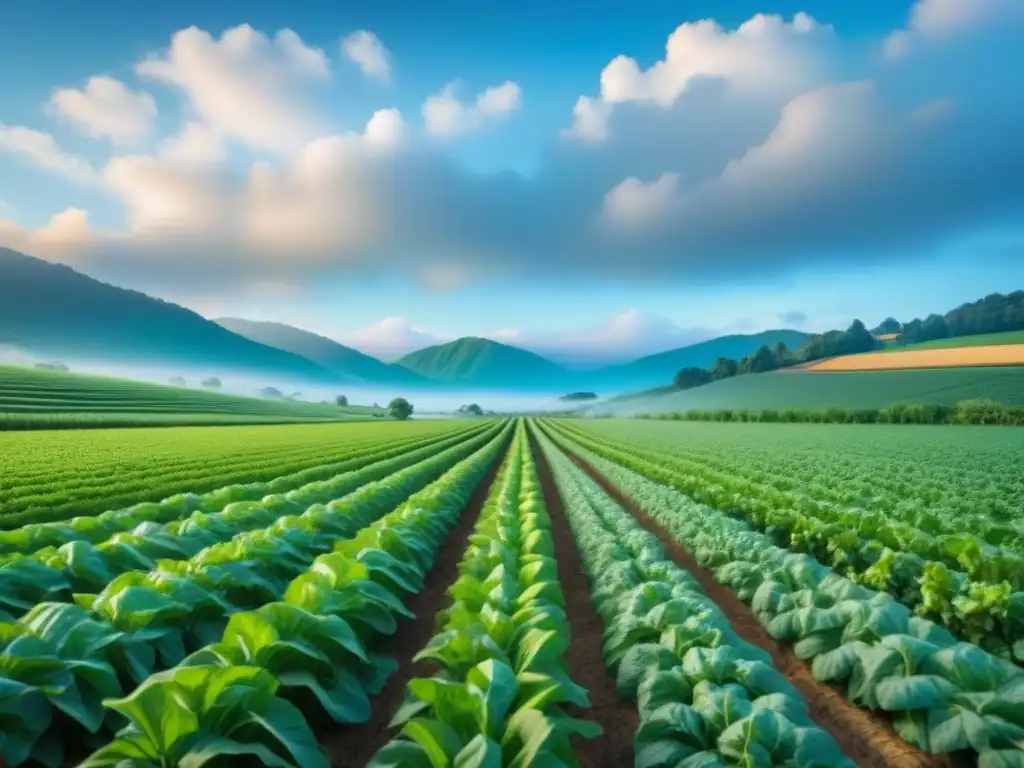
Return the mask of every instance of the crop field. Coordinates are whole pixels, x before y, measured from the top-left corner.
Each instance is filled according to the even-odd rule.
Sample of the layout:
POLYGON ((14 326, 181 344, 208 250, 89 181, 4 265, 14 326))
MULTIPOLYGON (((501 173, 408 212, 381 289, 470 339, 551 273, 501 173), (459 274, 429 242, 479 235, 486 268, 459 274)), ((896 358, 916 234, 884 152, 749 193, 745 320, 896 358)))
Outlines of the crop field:
POLYGON ((839 356, 805 366, 804 371, 866 371, 903 369, 954 368, 976 366, 1015 366, 1024 365, 1024 344, 1000 344, 894 350, 839 356))
POLYGON ((0 519, 18 520, 0 531, 1 764, 133 768, 216 765, 369 768, 724 768, 729 767, 846 768, 854 766, 1019 768, 1024 766, 1024 617, 1023 432, 996 428, 679 423, 551 418, 69 432, 63 449, 52 433, 5 435, 25 442, 0 444, 0 480, 20 473, 19 485, 0 485, 0 519), (145 501, 117 501, 149 488, 145 501), (60 497, 17 507, 18 499, 60 497))
MULTIPOLYGON (((997 345, 1011 345, 1024 344, 1024 331, 1018 330, 968 336, 963 336, 940 339, 904 345, 897 344, 889 348, 890 351, 909 351, 927 349, 939 349, 961 347, 997 345)), ((884 341, 884 336, 878 338, 884 341)))
POLYGON ((119 429, 18 432, 0 432, 0 528, 17 527, 23 523, 58 520, 142 502, 154 502, 182 492, 205 493, 221 489, 213 504, 260 497, 268 493, 285 492, 305 482, 338 474, 338 464, 367 453, 396 450, 479 427, 469 422, 424 421, 420 422, 351 423, 302 425, 193 427, 168 429, 119 429), (254 485, 245 491, 236 486, 254 485))
POLYGON ((226 395, 213 391, 187 387, 166 386, 116 378, 0 365, 0 429, 80 428, 154 423, 161 424, 245 423, 327 421, 368 418, 380 410, 371 407, 327 405, 226 395))
POLYGON ((690 409, 709 410, 730 409, 739 410, 784 409, 788 408, 822 410, 832 407, 876 409, 899 403, 954 405, 964 400, 987 399, 1007 405, 1024 405, 1024 365, 1007 367, 941 368, 918 370, 861 371, 841 372, 797 370, 738 376, 705 385, 645 399, 630 400, 605 406, 616 414, 684 412, 690 409))

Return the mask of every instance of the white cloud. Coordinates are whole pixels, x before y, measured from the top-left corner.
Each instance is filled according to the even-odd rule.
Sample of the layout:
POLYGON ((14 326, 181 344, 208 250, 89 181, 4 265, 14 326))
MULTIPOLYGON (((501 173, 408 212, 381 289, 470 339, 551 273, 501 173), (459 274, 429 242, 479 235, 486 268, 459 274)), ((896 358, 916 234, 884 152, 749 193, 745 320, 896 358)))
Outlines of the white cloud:
POLYGON ((20 126, 7 126, 0 122, 0 150, 21 156, 40 167, 63 176, 77 183, 84 184, 94 183, 96 179, 95 169, 83 158, 66 153, 60 149, 51 134, 20 126))
POLYGON ((521 91, 518 85, 510 80, 500 85, 489 87, 478 95, 472 104, 465 104, 455 96, 460 83, 451 83, 444 87, 439 93, 428 98, 422 108, 422 113, 428 132, 438 137, 450 137, 482 130, 521 108, 521 91))
POLYGON ((378 79, 385 83, 389 83, 391 78, 391 56, 388 50, 374 33, 363 30, 359 30, 342 39, 341 44, 342 55, 347 59, 357 65, 366 77, 378 79))
POLYGON ((363 352, 388 362, 394 361, 411 352, 427 347, 453 340, 453 336, 441 334, 413 325, 403 316, 389 316, 369 326, 337 336, 338 340, 363 352))
POLYGON ((161 55, 154 55, 136 64, 137 73, 175 86, 182 91, 201 120, 223 135, 242 141, 256 149, 289 150, 297 148, 320 132, 320 126, 300 97, 307 84, 329 80, 329 66, 323 51, 306 46, 295 32, 287 29, 277 32, 272 41, 246 24, 226 30, 217 41, 209 33, 193 27, 178 32, 172 37, 170 49, 161 55))
POLYGON ((365 128, 364 134, 367 141, 376 146, 385 147, 394 147, 400 143, 404 134, 404 121, 399 110, 392 108, 377 111, 372 115, 365 128))
MULTIPOLYGON (((731 31, 705 21, 681 25, 666 45, 666 59, 644 70, 622 57, 606 67, 600 94, 579 101, 575 126, 592 141, 554 141, 542 149, 543 164, 534 176, 471 172, 436 143, 416 141, 396 109, 376 112, 359 133, 319 130, 296 95, 327 76, 326 63, 291 32, 270 40, 242 26, 216 40, 197 29, 175 34, 170 51, 140 67, 180 87, 190 106, 183 126, 154 153, 112 157, 99 178, 126 210, 126 223, 116 234, 97 233, 88 259, 107 276, 130 274, 140 286, 220 285, 225 293, 250 283, 282 281, 310 284, 323 276, 371 272, 411 276, 436 291, 499 276, 581 280, 692 281, 777 278, 840 258, 853 267, 930 253, 947 238, 994 228, 1024 230, 1024 104, 1005 97, 1021 87, 1024 58, 1013 24, 982 29, 972 45, 935 43, 894 61, 877 56, 884 39, 848 41, 801 15, 788 22, 762 15, 731 31), (248 166, 232 139, 286 152, 248 166)), ((444 136, 484 127, 519 105, 519 89, 509 82, 466 102, 436 97, 427 125, 444 136)), ((49 135, 24 129, 0 128, 0 145, 71 177, 95 177, 86 161, 61 152, 49 135)))
POLYGON ((608 192, 604 199, 603 214, 608 224, 617 229, 628 230, 649 230, 652 225, 658 225, 670 216, 673 209, 679 204, 678 183, 679 177, 677 173, 666 172, 650 183, 646 183, 635 177, 631 177, 621 182, 608 192))
POLYGON ((108 138, 116 142, 133 142, 149 134, 157 114, 156 102, 147 92, 134 92, 117 79, 105 76, 89 78, 83 91, 71 88, 55 89, 48 104, 54 112, 68 119, 88 135, 97 138, 108 138))
POLYGON ((906 55, 915 41, 942 41, 984 26, 1005 23, 1019 22, 1024 16, 1024 4, 1018 0, 918 0, 912 8, 907 28, 893 33, 886 39, 884 51, 893 58, 906 55))
POLYGON ((584 140, 601 141, 608 136, 607 122, 613 111, 613 104, 646 103, 668 108, 696 83, 710 79, 722 79, 733 90, 754 99, 786 97, 819 84, 830 69, 826 51, 833 41, 832 27, 819 24, 804 13, 798 13, 789 24, 779 16, 758 14, 733 31, 723 30, 713 19, 682 23, 668 38, 665 58, 643 71, 633 57, 618 55, 601 72, 599 98, 582 97, 576 102, 573 124, 566 133, 584 140))
POLYGON ((52 216, 45 226, 32 230, 24 229, 11 220, 0 217, 0 245, 41 257, 70 262, 75 260, 75 255, 97 243, 97 233, 89 228, 87 212, 76 208, 70 208, 52 216))

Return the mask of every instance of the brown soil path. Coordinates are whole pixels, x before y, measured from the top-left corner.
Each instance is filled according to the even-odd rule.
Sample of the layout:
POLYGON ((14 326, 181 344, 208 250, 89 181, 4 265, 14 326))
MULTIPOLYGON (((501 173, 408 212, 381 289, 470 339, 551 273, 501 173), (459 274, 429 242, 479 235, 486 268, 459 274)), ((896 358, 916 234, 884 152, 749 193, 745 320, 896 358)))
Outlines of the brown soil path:
POLYGON ((604 627, 590 600, 590 586, 577 550, 551 470, 531 430, 531 446, 549 515, 559 576, 565 599, 567 616, 570 624, 571 640, 566 656, 568 670, 573 680, 590 692, 591 708, 575 710, 572 715, 596 722, 605 730, 602 736, 592 740, 577 740, 574 744, 575 754, 582 768, 619 768, 633 765, 632 741, 639 722, 635 704, 618 698, 615 681, 607 671, 602 655, 604 627))
POLYGON ((634 515, 640 523, 658 538, 669 557, 692 574, 705 592, 721 609, 738 635, 768 652, 776 669, 786 675, 802 694, 812 719, 832 736, 845 754, 863 768, 947 768, 956 764, 950 758, 925 753, 901 739, 894 731, 884 715, 861 709, 846 700, 840 692, 814 678, 807 663, 797 657, 790 647, 772 638, 744 603, 737 598, 731 589, 717 582, 710 571, 699 566, 691 554, 597 470, 569 452, 569 457, 615 500, 634 515))
POLYGON ((415 619, 401 619, 394 635, 382 639, 375 643, 371 650, 397 659, 399 665, 380 694, 371 698, 372 714, 368 723, 350 726, 333 725, 318 734, 320 744, 326 749, 334 768, 362 768, 395 734, 386 726, 406 696, 406 682, 412 677, 433 674, 433 665, 426 662, 413 663, 413 657, 424 648, 436 631, 435 615, 448 606, 447 588, 457 579, 458 566, 491 487, 507 453, 507 445, 479 485, 439 550, 433 567, 427 576, 424 589, 406 600, 406 607, 415 615, 415 619))

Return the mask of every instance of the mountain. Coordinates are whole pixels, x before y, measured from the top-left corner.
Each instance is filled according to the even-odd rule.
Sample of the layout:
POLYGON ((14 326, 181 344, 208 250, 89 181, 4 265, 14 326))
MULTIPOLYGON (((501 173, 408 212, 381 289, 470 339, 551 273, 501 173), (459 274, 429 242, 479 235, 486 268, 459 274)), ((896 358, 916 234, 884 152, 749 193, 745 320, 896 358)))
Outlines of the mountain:
POLYGON ((792 351, 808 334, 792 330, 770 330, 755 334, 746 335, 740 334, 724 336, 641 358, 625 364, 606 367, 593 372, 590 376, 591 385, 604 390, 605 395, 609 390, 628 389, 642 389, 670 384, 678 370, 687 367, 711 367, 720 356, 737 360, 755 351, 762 346, 773 347, 781 341, 792 351))
POLYGON ((325 337, 280 323, 252 321, 238 318, 219 318, 214 321, 234 333, 264 345, 292 353, 312 361, 337 375, 343 381, 355 384, 388 384, 408 386, 430 386, 432 382, 407 368, 397 365, 388 365, 370 356, 325 337))
POLYGON ((567 387, 574 377, 569 372, 547 359, 522 349, 479 337, 464 337, 448 343, 429 347, 404 356, 397 364, 437 382, 466 387, 534 391, 567 387))
POLYGON ((66 266, 45 261, 0 247, 0 345, 9 345, 41 355, 77 360, 113 363, 158 364, 190 369, 201 369, 218 374, 256 373, 282 381, 317 383, 336 383, 338 377, 325 368, 292 353, 265 346, 238 335, 181 306, 95 280, 66 266))

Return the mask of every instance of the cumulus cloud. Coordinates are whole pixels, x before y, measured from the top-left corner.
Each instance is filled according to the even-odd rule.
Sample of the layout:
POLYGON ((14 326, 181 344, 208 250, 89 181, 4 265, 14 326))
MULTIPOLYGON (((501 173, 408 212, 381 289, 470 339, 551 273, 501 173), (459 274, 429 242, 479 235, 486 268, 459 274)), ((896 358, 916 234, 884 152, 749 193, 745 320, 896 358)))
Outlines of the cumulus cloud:
POLYGON ((385 83, 389 83, 391 78, 391 56, 388 50, 374 33, 363 30, 359 30, 342 39, 341 44, 342 55, 347 59, 357 65, 366 77, 378 79, 385 83))
POLYGON ((155 100, 147 92, 134 92, 117 79, 105 76, 89 78, 83 90, 69 88, 55 89, 50 100, 50 108, 56 113, 66 118, 88 135, 97 138, 108 138, 116 142, 132 142, 144 137, 150 133, 157 111, 155 100))
POLYGON ((318 122, 297 96, 309 83, 328 80, 329 76, 328 62, 322 50, 306 46, 295 32, 287 29, 277 32, 273 40, 245 24, 225 31, 218 40, 194 26, 174 34, 168 51, 148 57, 136 65, 137 73, 179 88, 201 120, 224 135, 246 143, 256 149, 273 150, 294 149, 320 132, 318 122))
MULTIPOLYGON (((261 281, 312 281, 323 275, 360 270, 411 275, 432 289, 449 290, 468 281, 506 277, 674 281, 694 286, 715 280, 764 280, 835 260, 854 266, 927 256, 950 238, 983 231, 1020 231, 1024 223, 1024 103, 1006 97, 1023 86, 1024 52, 1018 42, 1024 23, 1011 13, 965 37, 936 39, 895 59, 879 56, 884 36, 866 45, 807 17, 758 16, 732 31, 710 22, 687 22, 670 35, 663 60, 642 70, 633 58, 618 57, 603 70, 598 94, 577 106, 572 138, 552 136, 537 174, 475 173, 458 164, 437 142, 421 142, 396 110, 379 110, 358 133, 314 129, 315 116, 286 108, 305 86, 326 80, 327 64, 291 32, 270 39, 243 26, 216 38, 193 28, 174 35, 170 50, 146 60, 139 70, 177 86, 191 107, 185 125, 151 154, 115 155, 98 174, 85 161, 61 151, 47 134, 24 128, 0 128, 0 146, 73 178, 97 178, 126 210, 126 225, 116 233, 95 233, 96 245, 81 252, 107 275, 130 274, 159 287, 172 280, 231 287, 261 281), (223 148, 231 139, 280 153, 246 167, 223 148)), ((508 82, 462 103, 449 88, 423 109, 428 131, 444 137, 482 128, 519 107, 519 88, 508 82)))
POLYGON ((894 31, 886 40, 884 49, 887 55, 894 57, 906 55, 915 42, 939 42, 989 25, 1021 21, 1024 17, 1024 5, 1018 0, 919 0, 912 8, 906 29, 894 31))
POLYGON ((95 169, 83 158, 64 152, 57 144, 52 135, 47 133, 21 126, 7 126, 0 122, 0 150, 20 156, 37 166, 81 184, 92 184, 96 179, 95 169))
POLYGON ((709 79, 722 79, 735 92, 756 100, 789 96, 820 84, 831 75, 832 64, 826 54, 833 41, 832 27, 819 24, 804 13, 799 13, 788 23, 778 16, 758 14, 734 30, 725 30, 711 19, 681 24, 667 39, 665 58, 643 71, 633 57, 617 55, 600 74, 600 95, 595 98, 583 96, 576 102, 573 125, 567 130, 570 136, 593 141, 607 139, 607 122, 616 104, 647 103, 665 108, 675 103, 690 87, 709 79))
POLYGON ((75 256, 96 243, 98 234, 89 228, 88 214, 81 209, 70 208, 52 216, 44 227, 30 230, 22 228, 15 222, 0 216, 0 246, 5 246, 42 257, 70 263, 75 261, 75 256))
POLYGON ((373 324, 337 337, 340 342, 385 361, 392 362, 411 352, 431 346, 453 340, 453 336, 441 334, 413 325, 403 316, 389 316, 373 324))
POLYGON ((679 201, 678 188, 679 177, 677 173, 666 172, 650 183, 646 183, 635 177, 625 179, 606 194, 603 205, 603 215, 611 227, 629 230, 649 230, 652 225, 656 225, 665 221, 679 201))
POLYGON ((518 85, 510 80, 500 85, 489 87, 476 96, 474 101, 468 104, 460 101, 456 94, 460 83, 450 83, 438 93, 428 98, 421 109, 427 131, 436 136, 449 137, 477 131, 494 124, 521 107, 521 91, 518 85))

